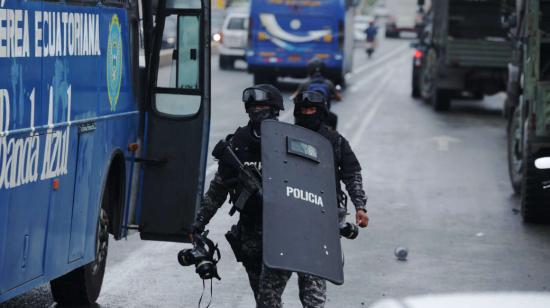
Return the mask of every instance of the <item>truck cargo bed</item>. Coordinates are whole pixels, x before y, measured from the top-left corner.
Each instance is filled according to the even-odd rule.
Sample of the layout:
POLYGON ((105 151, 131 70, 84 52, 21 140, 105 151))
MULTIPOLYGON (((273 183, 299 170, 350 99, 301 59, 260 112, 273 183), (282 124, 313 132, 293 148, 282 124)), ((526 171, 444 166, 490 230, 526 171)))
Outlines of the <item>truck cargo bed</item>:
POLYGON ((510 43, 505 41, 473 40, 462 39, 458 40, 448 38, 446 64, 451 66, 472 67, 497 68, 506 68, 511 59, 512 53, 512 48, 510 43))

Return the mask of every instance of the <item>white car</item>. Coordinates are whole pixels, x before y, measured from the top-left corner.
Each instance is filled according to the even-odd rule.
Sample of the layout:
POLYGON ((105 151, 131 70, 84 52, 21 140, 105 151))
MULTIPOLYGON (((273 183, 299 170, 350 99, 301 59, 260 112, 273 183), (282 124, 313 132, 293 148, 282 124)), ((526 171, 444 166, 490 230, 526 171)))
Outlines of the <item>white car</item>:
POLYGON ((393 299, 382 300, 369 307, 372 308, 546 308, 550 307, 550 293, 546 292, 495 292, 493 293, 467 293, 417 296, 407 297, 401 300, 393 299))
POLYGON ((248 11, 240 10, 238 11, 229 11, 227 14, 223 23, 219 39, 220 39, 219 52, 219 65, 220 69, 230 69, 234 67, 235 60, 241 59, 245 61, 245 51, 248 41, 248 29, 249 15, 248 11))

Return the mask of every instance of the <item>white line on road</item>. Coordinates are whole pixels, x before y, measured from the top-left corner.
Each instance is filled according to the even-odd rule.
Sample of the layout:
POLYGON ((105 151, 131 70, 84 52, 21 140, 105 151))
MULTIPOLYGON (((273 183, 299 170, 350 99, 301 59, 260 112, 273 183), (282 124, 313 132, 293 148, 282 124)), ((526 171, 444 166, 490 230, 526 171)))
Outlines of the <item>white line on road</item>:
POLYGON ((364 86, 380 76, 384 71, 383 68, 386 66, 382 66, 380 67, 375 69, 374 71, 360 79, 354 82, 353 86, 350 89, 350 93, 354 93, 363 88, 364 86))
POLYGON ((372 62, 369 62, 360 66, 355 70, 351 73, 354 75, 360 74, 361 73, 365 70, 372 67, 379 65, 381 63, 410 48, 410 47, 406 45, 407 46, 403 46, 400 48, 394 49, 392 52, 388 53, 372 62))
POLYGON ((374 86, 369 92, 368 96, 367 96, 361 100, 365 103, 358 108, 353 119, 347 122, 342 131, 345 132, 351 131, 355 127, 357 127, 357 123, 363 118, 364 110, 368 105, 369 107, 368 101, 369 102, 374 98, 381 96, 385 86, 394 71, 386 72, 386 73, 381 81, 374 86))
MULTIPOLYGON (((387 85, 393 76, 395 69, 393 69, 383 78, 385 79, 381 82, 381 86, 377 90, 376 94, 370 95, 377 97, 368 113, 362 120, 359 126, 355 131, 351 139, 350 143, 352 148, 356 147, 358 143, 363 135, 365 130, 372 121, 378 110, 384 100, 384 96, 380 94, 387 85)), ((359 121, 363 117, 356 117, 359 121)), ((358 113, 360 115, 364 113, 362 111, 358 113)), ((355 119, 353 122, 358 122, 355 119)))

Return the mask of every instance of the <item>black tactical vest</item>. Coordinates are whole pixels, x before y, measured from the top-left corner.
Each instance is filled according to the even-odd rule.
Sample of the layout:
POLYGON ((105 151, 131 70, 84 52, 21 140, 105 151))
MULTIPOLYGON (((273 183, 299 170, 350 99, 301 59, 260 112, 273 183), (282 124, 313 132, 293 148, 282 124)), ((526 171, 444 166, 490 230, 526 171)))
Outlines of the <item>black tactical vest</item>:
MULTIPOLYGON (((261 173, 261 143, 260 138, 254 136, 250 125, 243 127, 239 127, 233 135, 229 135, 228 140, 233 150, 243 164, 243 165, 257 168, 261 173)), ((262 213, 262 198, 257 196, 252 196, 247 202, 243 210, 240 214, 240 219, 244 224, 261 225, 262 213)), ((242 189, 239 184, 236 184, 234 188, 230 190, 230 200, 236 201, 242 189)))

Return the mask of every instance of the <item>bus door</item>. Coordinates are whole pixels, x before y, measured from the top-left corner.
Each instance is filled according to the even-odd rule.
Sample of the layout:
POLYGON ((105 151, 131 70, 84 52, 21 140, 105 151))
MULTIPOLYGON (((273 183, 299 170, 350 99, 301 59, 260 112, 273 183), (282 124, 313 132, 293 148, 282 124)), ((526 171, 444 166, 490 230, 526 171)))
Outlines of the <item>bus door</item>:
POLYGON ((183 242, 187 241, 186 230, 193 221, 203 191, 209 131, 210 111, 210 45, 209 0, 160 0, 156 13, 152 49, 149 65, 150 94, 145 121, 144 155, 140 159, 143 170, 141 204, 136 213, 142 239, 183 242))

